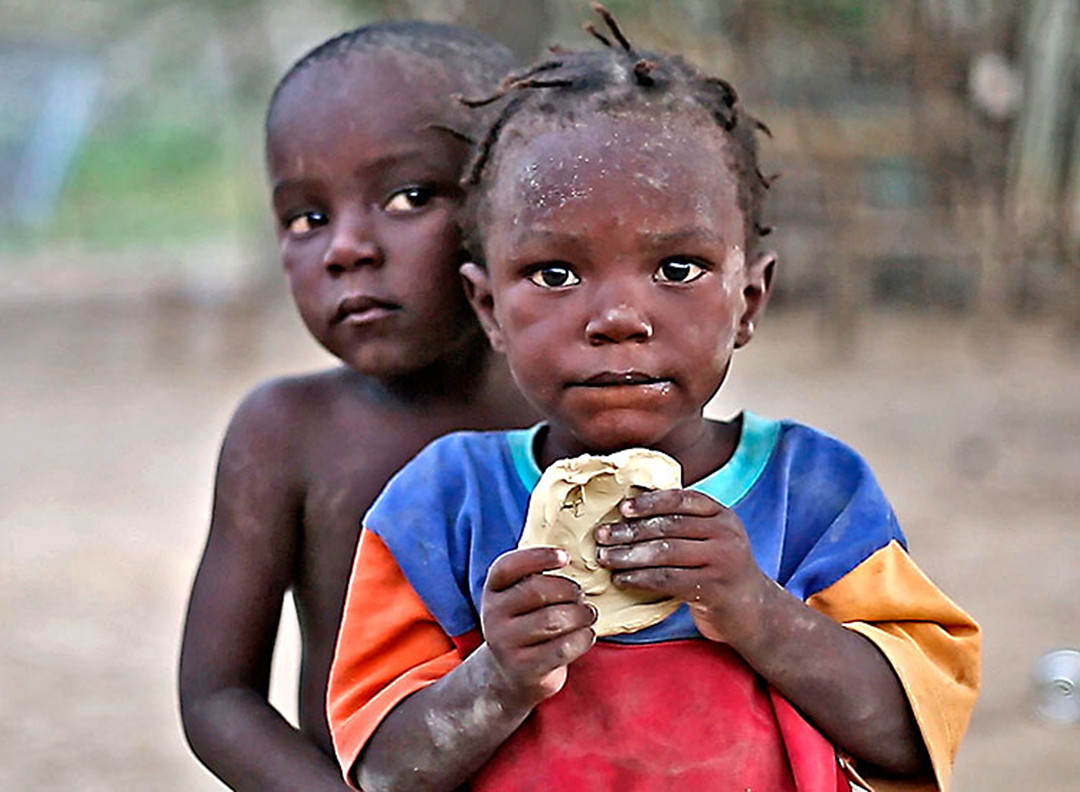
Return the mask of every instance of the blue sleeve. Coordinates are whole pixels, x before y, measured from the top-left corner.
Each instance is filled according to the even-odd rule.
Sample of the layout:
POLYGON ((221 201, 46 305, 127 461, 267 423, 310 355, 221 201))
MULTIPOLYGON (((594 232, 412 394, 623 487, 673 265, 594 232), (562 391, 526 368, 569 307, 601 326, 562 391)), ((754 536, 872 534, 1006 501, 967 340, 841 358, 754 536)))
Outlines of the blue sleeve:
POLYGON ((789 591, 803 600, 833 584, 891 541, 906 544, 895 514, 867 463, 852 449, 831 437, 803 426, 793 426, 785 431, 774 462, 785 466, 787 484, 785 526, 779 579, 789 591))
POLYGON ((449 635, 454 636, 472 629, 478 622, 469 597, 467 583, 464 577, 463 548, 467 541, 468 514, 466 508, 467 483, 463 461, 460 456, 461 437, 449 435, 432 442, 391 479, 364 518, 364 529, 377 534, 388 547, 411 585, 449 635))
POLYGON ((479 604, 488 567, 500 553, 517 545, 528 495, 515 476, 506 475, 513 468, 504 432, 458 432, 435 440, 392 478, 365 517, 364 528, 378 535, 388 547, 408 581, 450 637, 479 628, 479 604))

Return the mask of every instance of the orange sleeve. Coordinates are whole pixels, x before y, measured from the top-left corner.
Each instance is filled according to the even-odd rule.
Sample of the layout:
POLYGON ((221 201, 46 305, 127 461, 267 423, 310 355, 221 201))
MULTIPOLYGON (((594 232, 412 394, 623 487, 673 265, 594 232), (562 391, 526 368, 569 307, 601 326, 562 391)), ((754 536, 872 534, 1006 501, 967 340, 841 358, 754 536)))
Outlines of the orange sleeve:
POLYGON ((327 711, 335 752, 347 783, 355 786, 353 767, 364 745, 388 713, 407 696, 443 677, 462 661, 451 640, 408 582, 388 548, 378 535, 365 530, 361 535, 347 592, 344 610, 328 684, 327 711))
POLYGON ((954 758, 970 718, 980 684, 980 632, 977 623, 945 595, 919 569, 898 542, 892 541, 834 584, 808 598, 807 604, 871 640, 886 657, 903 685, 932 762, 934 778, 925 783, 868 778, 872 788, 881 792, 907 790, 948 790, 954 758))

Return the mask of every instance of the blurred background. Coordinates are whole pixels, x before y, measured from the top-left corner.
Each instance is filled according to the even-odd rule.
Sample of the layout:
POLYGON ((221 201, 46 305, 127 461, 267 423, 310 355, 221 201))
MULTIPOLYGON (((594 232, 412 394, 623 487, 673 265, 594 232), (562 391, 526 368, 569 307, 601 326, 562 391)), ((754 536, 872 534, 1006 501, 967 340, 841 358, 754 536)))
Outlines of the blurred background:
MULTIPOLYGON (((469 24, 506 42, 525 60, 552 43, 592 46, 579 27, 589 8, 576 0, 371 0, 187 0, 0 0, 0 537, 0 616, 6 628, 0 647, 0 788, 14 790, 218 790, 183 744, 175 702, 175 666, 186 595, 205 536, 217 448, 232 409, 247 390, 268 377, 330 364, 292 312, 277 260, 262 162, 262 117, 272 86, 297 57, 332 34, 374 19, 415 17, 469 24)), ((774 131, 761 147, 764 170, 781 173, 766 211, 782 261, 777 298, 763 327, 711 409, 794 417, 839 435, 867 456, 892 498, 920 565, 985 625, 984 691, 956 769, 957 792, 1075 789, 1080 772, 1080 726, 1040 719, 1033 665, 1048 650, 1080 645, 1080 1, 896 0, 609 0, 631 38, 641 47, 679 51, 734 83, 746 105, 774 131)), ((295 713, 296 628, 287 612, 275 667, 273 699, 288 714, 295 713)))

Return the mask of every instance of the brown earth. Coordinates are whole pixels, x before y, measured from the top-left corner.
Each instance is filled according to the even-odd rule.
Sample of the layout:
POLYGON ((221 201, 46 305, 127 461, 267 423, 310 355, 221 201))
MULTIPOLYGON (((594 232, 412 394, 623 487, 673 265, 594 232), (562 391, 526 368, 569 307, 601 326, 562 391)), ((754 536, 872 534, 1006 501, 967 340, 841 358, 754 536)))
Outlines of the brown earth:
MULTIPOLYGON (((285 306, 245 313, 132 299, 110 304, 0 305, 2 377, 0 515, 5 550, 0 561, 0 617, 6 629, 0 660, 0 790, 208 790, 220 788, 187 752, 178 725, 174 689, 175 663, 186 593, 205 535, 216 449, 232 408, 247 389, 268 376, 310 368, 326 362, 285 306)), ((1080 773, 1080 727, 1051 727, 1033 716, 1029 672, 1034 659, 1051 648, 1080 644, 1080 360, 1047 325, 976 327, 967 321, 895 316, 867 316, 856 352, 842 361, 822 349, 823 334, 814 316, 773 315, 754 344, 737 357, 735 372, 714 409, 729 414, 745 404, 764 415, 795 417, 845 438, 870 460, 901 516, 914 555, 939 584, 978 617, 985 627, 984 694, 957 764, 956 791, 1074 790, 1080 773)), ((275 673, 274 698, 289 713, 296 654, 296 628, 288 618, 275 673)))

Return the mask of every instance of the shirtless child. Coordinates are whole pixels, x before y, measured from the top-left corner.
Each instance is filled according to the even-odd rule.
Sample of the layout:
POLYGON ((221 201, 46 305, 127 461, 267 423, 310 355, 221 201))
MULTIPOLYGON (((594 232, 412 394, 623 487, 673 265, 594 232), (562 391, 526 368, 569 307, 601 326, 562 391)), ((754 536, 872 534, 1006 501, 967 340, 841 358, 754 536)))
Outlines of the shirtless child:
POLYGON ((513 64, 508 50, 481 35, 447 25, 411 22, 372 24, 325 42, 294 65, 275 90, 266 120, 266 153, 282 260, 300 316, 313 336, 345 365, 319 373, 270 381, 249 394, 232 419, 220 456, 209 539, 191 594, 180 664, 180 700, 184 729, 192 749, 213 773, 234 789, 343 790, 334 760, 325 712, 326 683, 361 518, 389 477, 429 441, 454 429, 524 426, 531 418, 501 359, 493 356, 460 286, 459 181, 469 150, 467 142, 447 130, 476 122, 450 96, 488 91, 513 64), (293 728, 267 702, 269 670, 284 594, 292 589, 301 629, 300 729, 293 728))

